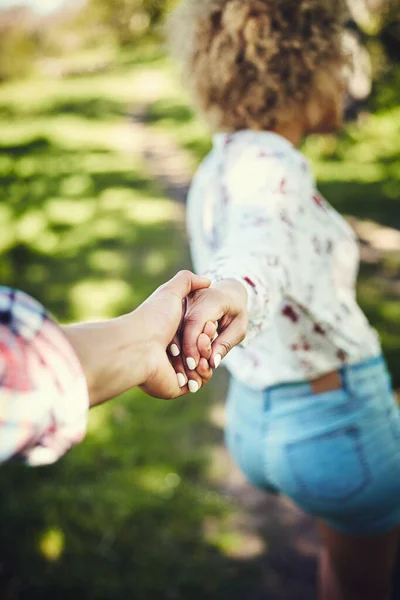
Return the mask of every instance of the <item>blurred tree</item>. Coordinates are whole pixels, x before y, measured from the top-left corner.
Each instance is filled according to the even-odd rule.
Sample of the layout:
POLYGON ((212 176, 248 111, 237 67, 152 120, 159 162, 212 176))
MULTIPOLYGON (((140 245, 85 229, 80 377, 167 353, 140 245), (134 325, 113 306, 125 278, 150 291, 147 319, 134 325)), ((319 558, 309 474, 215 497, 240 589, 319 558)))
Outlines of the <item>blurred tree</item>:
POLYGON ((398 0, 394 0, 388 4, 382 20, 381 38, 390 59, 400 61, 400 3, 398 0))
POLYGON ((32 13, 28 8, 22 7, 6 9, 0 13, 0 82, 15 77, 19 77, 27 75, 30 71, 34 62, 38 55, 40 50, 40 36, 35 24, 35 20, 32 13))
POLYGON ((397 105, 400 99, 399 78, 399 72, 396 66, 400 61, 400 0, 347 0, 350 16, 351 31, 358 44, 354 56, 356 60, 361 57, 362 61, 366 63, 370 62, 372 67, 365 69, 370 71, 369 79, 375 83, 373 96, 369 104, 370 109, 386 108, 397 105), (366 58, 362 57, 363 52, 366 58))
POLYGON ((113 30, 119 44, 123 46, 129 44, 146 33, 161 21, 165 13, 174 4, 174 0, 88 0, 87 8, 97 21, 98 19, 104 26, 113 30))
MULTIPOLYGON (((117 48, 132 45, 146 35, 153 32, 166 14, 178 0, 84 0, 84 2, 67 2, 51 15, 39 17, 27 8, 0 9, 0 81, 26 75, 36 64, 36 59, 59 58, 73 54, 89 47, 97 50, 105 46, 117 48)), ((400 60, 400 0, 347 0, 353 18, 366 36, 366 42, 375 66, 375 78, 380 80, 380 75, 386 70, 388 62, 400 60)))

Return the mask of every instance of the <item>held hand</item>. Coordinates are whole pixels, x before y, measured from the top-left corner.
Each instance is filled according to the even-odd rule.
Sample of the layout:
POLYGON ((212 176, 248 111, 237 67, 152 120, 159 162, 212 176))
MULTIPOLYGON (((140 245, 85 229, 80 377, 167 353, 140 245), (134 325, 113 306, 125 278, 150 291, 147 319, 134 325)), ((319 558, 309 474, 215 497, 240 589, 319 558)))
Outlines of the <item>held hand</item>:
POLYGON ((206 289, 199 290, 189 298, 183 331, 183 354, 185 362, 190 371, 197 369, 204 359, 205 353, 202 348, 206 347, 204 332, 204 323, 209 327, 210 322, 218 322, 218 336, 212 345, 209 362, 213 368, 217 368, 221 362, 232 348, 241 342, 245 337, 248 325, 247 306, 247 293, 245 288, 238 280, 226 280, 221 281, 206 289))
POLYGON ((181 351, 182 347, 182 337, 184 326, 184 317, 189 304, 184 302, 182 325, 169 346, 170 358, 178 377, 178 381, 181 387, 188 386, 190 393, 197 393, 202 386, 211 378, 212 372, 208 361, 211 357, 212 353, 212 342, 216 336, 217 328, 217 323, 210 322, 206 324, 203 331, 200 335, 198 341, 198 349, 201 357, 196 370, 190 370, 184 361, 184 357, 181 351))
MULTIPOLYGON (((180 325, 182 317, 182 300, 191 293, 206 289, 211 284, 208 279, 194 275, 188 271, 183 271, 177 275, 169 282, 162 286, 143 304, 135 311, 138 324, 141 330, 142 347, 144 348, 144 362, 146 366, 141 387, 149 395, 160 398, 170 399, 178 397, 189 392, 188 381, 181 366, 181 360, 179 356, 170 359, 167 353, 167 348, 171 343, 180 325)), ((212 373, 206 360, 199 365, 198 374, 193 381, 200 379, 202 385, 211 379, 212 373)), ((203 343, 200 339, 200 346, 206 352, 206 343, 203 337, 203 343)))

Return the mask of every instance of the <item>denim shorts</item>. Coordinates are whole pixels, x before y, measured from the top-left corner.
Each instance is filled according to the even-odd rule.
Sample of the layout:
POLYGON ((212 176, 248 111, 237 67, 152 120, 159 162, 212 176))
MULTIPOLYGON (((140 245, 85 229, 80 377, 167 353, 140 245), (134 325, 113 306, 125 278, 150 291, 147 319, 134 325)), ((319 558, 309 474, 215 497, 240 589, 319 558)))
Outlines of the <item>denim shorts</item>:
POLYGON ((357 365, 345 366, 341 371, 342 385, 340 389, 314 395, 308 383, 285 384, 262 390, 254 390, 233 379, 230 388, 227 406, 226 442, 232 456, 249 480, 256 486, 268 491, 285 494, 306 512, 323 519, 334 528, 345 533, 357 535, 373 535, 386 532, 400 525, 400 412, 393 393, 390 377, 384 359, 380 357, 357 365))

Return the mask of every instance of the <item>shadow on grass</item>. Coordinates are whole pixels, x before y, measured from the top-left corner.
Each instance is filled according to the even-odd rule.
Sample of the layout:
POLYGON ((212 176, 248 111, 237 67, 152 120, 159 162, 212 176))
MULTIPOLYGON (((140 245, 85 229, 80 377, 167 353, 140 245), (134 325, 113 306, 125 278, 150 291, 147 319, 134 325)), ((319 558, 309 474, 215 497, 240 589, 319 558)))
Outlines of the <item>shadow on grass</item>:
MULTIPOLYGON (((84 444, 55 466, 31 472, 12 465, 3 466, 0 476, 2 490, 0 520, 2 598, 36 599, 65 598, 89 599, 132 598, 144 600, 160 598, 241 598, 259 582, 258 565, 230 559, 204 540, 203 523, 206 518, 222 518, 226 508, 210 491, 204 480, 204 456, 193 444, 191 437, 204 417, 204 409, 197 405, 189 408, 181 401, 170 407, 136 395, 131 395, 107 412, 107 425, 98 436, 91 434, 84 444)), ((211 432, 203 431, 203 448, 211 432)))
MULTIPOLYGON (((125 116, 126 110, 124 103, 104 98, 92 98, 84 101, 80 100, 75 101, 71 100, 57 103, 54 103, 49 110, 45 112, 45 116, 72 114, 76 114, 87 119, 91 119, 100 120, 112 118, 117 118, 125 116)), ((40 112, 43 116, 43 111, 40 112)))
MULTIPOLYGON (((69 115, 77 115, 89 120, 104 120, 117 119, 126 115, 126 107, 124 103, 105 98, 93 97, 95 98, 77 99, 73 99, 58 101, 55 100, 47 106, 43 107, 30 109, 25 106, 24 115, 32 118, 36 116, 45 117, 69 115)), ((12 119, 20 116, 20 112, 18 107, 7 104, 0 104, 0 119, 12 119)))
POLYGON ((144 119, 146 123, 153 124, 163 122, 170 122, 176 125, 185 124, 193 121, 195 117, 193 112, 188 105, 165 99, 158 100, 150 105, 147 111, 144 119))
MULTIPOLYGON (((36 155, 40 153, 49 153, 52 149, 52 144, 46 136, 39 136, 22 143, 4 145, 0 145, 0 156, 8 156, 11 158, 15 158, 28 156, 32 154, 36 155)), ((2 181, 4 185, 7 182, 2 175, 2 181)))

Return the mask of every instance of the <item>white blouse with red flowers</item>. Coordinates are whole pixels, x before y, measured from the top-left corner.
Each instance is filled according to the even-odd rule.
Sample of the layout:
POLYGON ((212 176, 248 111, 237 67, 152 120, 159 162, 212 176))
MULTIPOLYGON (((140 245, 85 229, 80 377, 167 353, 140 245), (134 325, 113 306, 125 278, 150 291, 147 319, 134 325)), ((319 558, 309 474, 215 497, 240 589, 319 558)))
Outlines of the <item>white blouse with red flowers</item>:
POLYGON ((234 134, 217 134, 214 138, 214 148, 200 167, 194 179, 188 198, 188 226, 193 260, 196 271, 207 274, 213 281, 230 278, 240 280, 248 291, 249 325, 247 339, 227 356, 226 364, 235 377, 250 386, 259 389, 281 383, 310 380, 346 364, 353 364, 379 355, 381 351, 379 340, 357 303, 355 289, 359 263, 359 256, 356 237, 349 225, 319 194, 307 160, 285 139, 271 132, 242 131, 234 134))

